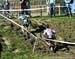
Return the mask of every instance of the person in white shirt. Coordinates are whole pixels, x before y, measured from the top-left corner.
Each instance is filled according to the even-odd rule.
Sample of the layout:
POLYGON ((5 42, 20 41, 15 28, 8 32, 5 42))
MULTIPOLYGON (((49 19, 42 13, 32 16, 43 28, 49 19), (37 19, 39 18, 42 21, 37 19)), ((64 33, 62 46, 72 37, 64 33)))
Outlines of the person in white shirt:
POLYGON ((54 51, 54 46, 55 46, 53 41, 49 41, 53 39, 54 39, 56 38, 52 36, 55 36, 56 31, 48 27, 50 26, 48 24, 46 30, 45 28, 43 35, 44 33, 44 35, 48 40, 45 40, 48 42, 49 46, 51 49, 51 51, 55 52, 54 51), (49 40, 49 39, 50 39, 50 40, 49 40))
POLYGON ((46 29, 45 29, 43 34, 46 35, 47 38, 49 39, 53 39, 53 37, 52 37, 56 32, 56 31, 48 27, 50 26, 48 24, 46 29))

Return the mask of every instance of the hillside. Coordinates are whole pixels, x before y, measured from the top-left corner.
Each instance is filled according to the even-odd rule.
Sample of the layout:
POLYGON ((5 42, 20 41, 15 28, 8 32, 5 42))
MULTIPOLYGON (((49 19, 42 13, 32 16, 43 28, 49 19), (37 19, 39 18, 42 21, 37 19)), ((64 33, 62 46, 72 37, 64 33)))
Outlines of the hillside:
MULTIPOLYGON (((65 51, 64 52, 62 51, 56 51, 58 52, 54 54, 54 53, 47 51, 46 48, 48 48, 44 46, 40 40, 40 42, 38 41, 39 46, 38 46, 37 45, 35 52, 36 53, 32 53, 33 45, 31 45, 31 38, 30 38, 26 40, 25 39, 23 36, 23 35, 20 34, 20 30, 16 30, 20 27, 14 26, 14 30, 13 28, 11 28, 10 24, 11 26, 11 22, 10 22, 5 19, 1 17, 0 18, 0 41, 2 44, 3 48, 2 55, 2 59, 51 59, 49 58, 54 59, 65 59, 63 58, 70 59, 74 59, 75 51, 75 47, 73 46, 69 46, 70 50, 69 52, 65 51), (41 50, 36 49, 40 46, 41 47, 45 48, 41 50), (46 50, 46 51, 45 52, 42 50, 46 50)), ((50 25, 52 28, 56 30, 57 34, 55 35, 60 36, 64 39, 63 40, 65 39, 67 41, 75 42, 75 35, 74 37, 75 33, 75 17, 72 18, 68 17, 60 17, 50 18, 49 16, 47 17, 32 17, 28 19, 31 20, 33 26, 35 26, 40 23, 45 23, 46 25, 46 23, 50 25)), ((40 35, 36 33, 38 37, 40 35)), ((30 28, 28 29, 31 29, 31 25, 30 28)))

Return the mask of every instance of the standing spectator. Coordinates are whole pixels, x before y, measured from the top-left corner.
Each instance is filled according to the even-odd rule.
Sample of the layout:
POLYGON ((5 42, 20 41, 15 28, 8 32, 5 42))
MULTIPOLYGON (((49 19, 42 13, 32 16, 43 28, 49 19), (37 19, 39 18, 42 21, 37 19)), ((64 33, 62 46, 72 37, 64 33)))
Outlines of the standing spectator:
POLYGON ((23 9, 28 9, 30 8, 29 0, 22 0, 21 5, 22 12, 20 13, 23 14, 30 15, 30 12, 27 10, 27 11, 23 9))
POLYGON ((51 17, 54 16, 55 16, 55 0, 49 0, 50 12, 51 17))
MULTIPOLYGON (((8 0, 5 0, 3 6, 4 4, 4 10, 9 10, 10 8, 10 4, 8 0)), ((9 12, 10 11, 6 11, 3 13, 7 16, 9 12)))
POLYGON ((70 0, 64 0, 64 1, 66 8, 66 14, 67 16, 70 15, 72 16, 71 7, 70 2, 72 1, 70 0))

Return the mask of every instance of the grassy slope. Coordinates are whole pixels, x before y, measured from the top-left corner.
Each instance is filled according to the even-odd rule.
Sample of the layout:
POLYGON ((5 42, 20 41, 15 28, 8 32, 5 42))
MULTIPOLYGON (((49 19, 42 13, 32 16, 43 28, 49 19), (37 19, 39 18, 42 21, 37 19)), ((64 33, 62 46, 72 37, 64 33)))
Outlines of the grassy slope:
POLYGON ((75 35, 74 37, 75 33, 75 18, 73 17, 74 18, 66 17, 61 17, 57 18, 59 17, 54 18, 46 17, 40 17, 42 18, 39 17, 35 19, 35 18, 30 19, 33 21, 35 20, 34 24, 35 23, 37 22, 38 24, 40 22, 49 24, 51 27, 52 28, 56 30, 57 34, 58 35, 59 35, 68 41, 75 41, 75 35), (36 22, 36 20, 37 20, 37 21, 36 22))
MULTIPOLYGON (((32 47, 27 44, 27 42, 25 42, 23 37, 18 35, 19 34, 15 33, 15 31, 10 28, 10 25, 9 27, 10 22, 5 21, 4 23, 3 19, 0 19, 0 23, 1 21, 0 26, 0 33, 3 37, 1 38, 5 38, 5 40, 9 41, 10 44, 8 49, 7 46, 3 43, 2 42, 3 46, 2 59, 51 59, 49 58, 54 59, 64 59, 65 56, 66 57, 68 57, 65 59, 72 59, 70 58, 71 56, 71 54, 73 57, 74 53, 73 56, 71 53, 60 52, 56 54, 61 57, 60 57, 48 56, 44 55, 46 56, 42 56, 42 54, 36 53, 33 54, 32 51, 32 47), (20 52, 15 52, 17 50, 20 52), (61 58, 62 56, 64 58, 62 58, 61 58), (6 25, 3 25, 4 24, 6 25)), ((74 16, 73 18, 65 17, 61 17, 57 18, 59 17, 54 18, 46 17, 34 17, 29 19, 32 20, 32 23, 35 24, 38 22, 42 22, 47 23, 57 31, 57 35, 59 35, 64 38, 68 41, 75 41, 75 35, 74 37, 75 33, 75 22, 74 18, 75 20, 74 16)), ((71 50, 74 51, 72 46, 71 50)))

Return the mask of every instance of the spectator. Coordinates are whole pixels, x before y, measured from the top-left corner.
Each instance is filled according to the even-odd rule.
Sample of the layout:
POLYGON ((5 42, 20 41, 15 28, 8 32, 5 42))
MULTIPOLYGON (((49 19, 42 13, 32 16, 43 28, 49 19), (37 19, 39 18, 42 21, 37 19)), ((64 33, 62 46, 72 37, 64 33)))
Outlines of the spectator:
POLYGON ((55 16, 55 0, 49 0, 50 12, 51 17, 54 16, 55 16))
POLYGON ((66 14, 67 16, 70 15, 72 16, 71 8, 70 1, 72 0, 64 0, 64 2, 66 6, 66 14))
MULTIPOLYGON (((8 0, 5 0, 3 6, 4 4, 4 10, 9 10, 10 8, 10 4, 8 0)), ((10 11, 6 11, 3 13, 7 16, 9 12, 10 11)))
POLYGON ((30 14, 30 12, 23 9, 29 9, 30 8, 29 4, 30 5, 28 0, 23 0, 21 3, 21 7, 22 11, 21 14, 31 15, 30 14))
MULTIPOLYGON (((49 39, 55 39, 55 35, 54 34, 56 33, 55 30, 49 28, 49 25, 47 25, 47 27, 44 31, 44 33, 43 33, 46 38, 49 39)), ((49 46, 51 49, 51 51, 54 51, 54 42, 53 42, 49 40, 47 40, 50 45, 49 46)))

